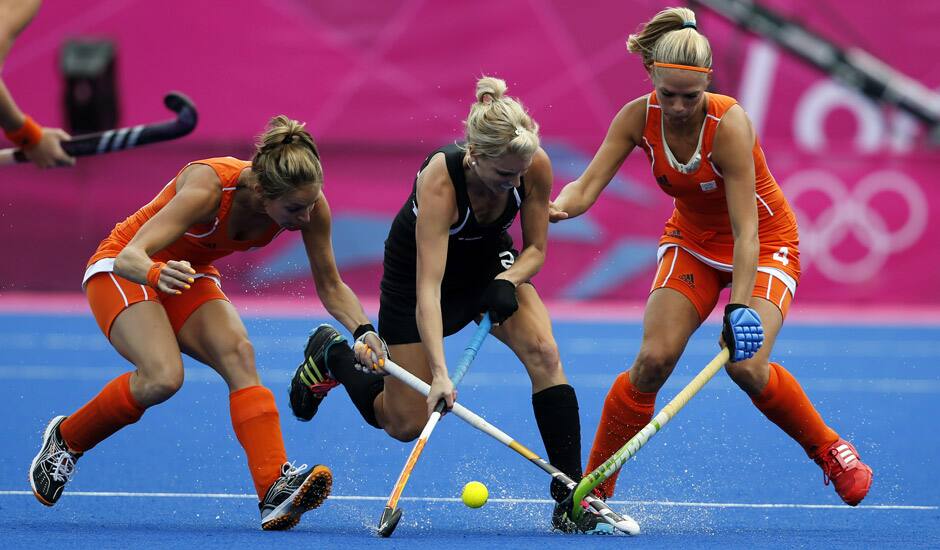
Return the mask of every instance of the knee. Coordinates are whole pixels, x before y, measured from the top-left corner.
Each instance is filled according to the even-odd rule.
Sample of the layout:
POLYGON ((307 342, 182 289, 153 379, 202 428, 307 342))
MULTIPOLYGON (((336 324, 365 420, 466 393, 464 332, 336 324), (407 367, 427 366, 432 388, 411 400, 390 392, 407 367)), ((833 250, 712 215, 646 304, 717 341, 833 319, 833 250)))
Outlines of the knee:
POLYGON ((247 337, 238 337, 232 345, 222 352, 218 358, 219 365, 217 369, 222 373, 227 382, 235 389, 252 385, 256 385, 260 383, 255 365, 255 351, 253 345, 247 337))
POLYGON ((562 372, 560 357, 557 345, 553 338, 546 338, 536 336, 523 343, 521 353, 521 358, 528 368, 529 372, 535 376, 550 377, 562 372))
POLYGON ((769 373, 769 363, 765 360, 756 357, 748 360, 727 364, 726 371, 729 377, 742 389, 749 394, 754 395, 758 395, 766 384, 769 373))
POLYGON ((410 442, 415 440, 423 430, 424 426, 417 423, 411 420, 398 421, 400 422, 388 423, 384 428, 388 435, 397 440, 403 442, 410 442))
POLYGON ((182 387, 184 380, 184 372, 181 361, 169 361, 155 365, 139 366, 137 371, 139 388, 141 395, 141 405, 148 406, 165 401, 171 397, 182 387))
POLYGON ((674 351, 665 347, 653 346, 643 346, 640 351, 633 367, 635 383, 638 387, 648 387, 653 386, 658 389, 670 375, 678 360, 680 352, 674 351))

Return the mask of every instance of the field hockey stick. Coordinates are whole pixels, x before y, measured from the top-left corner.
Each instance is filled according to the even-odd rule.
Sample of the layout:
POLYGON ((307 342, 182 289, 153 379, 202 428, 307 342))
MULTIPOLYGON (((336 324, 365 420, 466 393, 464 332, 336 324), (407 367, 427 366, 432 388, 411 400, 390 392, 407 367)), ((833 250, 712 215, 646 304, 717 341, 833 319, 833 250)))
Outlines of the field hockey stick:
MULTIPOLYGON (((71 140, 62 142, 62 149, 71 156, 86 156, 95 155, 132 148, 148 144, 176 139, 191 133, 197 124, 198 114, 191 100, 179 92, 171 92, 164 97, 165 106, 178 115, 175 119, 154 123, 122 128, 75 136, 71 140)), ((0 150, 0 166, 29 161, 22 150, 14 148, 0 150)))
MULTIPOLYGON (((497 440, 524 457, 572 491, 578 484, 562 472, 524 446, 520 443, 459 403, 455 403, 452 412, 467 423, 497 440)), ((583 499, 604 521, 620 532, 631 535, 639 534, 640 528, 636 521, 628 516, 622 516, 611 510, 603 500, 588 494, 583 499)), ((429 394, 430 386, 411 373, 391 361, 387 361, 383 370, 425 396, 429 394)))
MULTIPOLYGON (((397 507, 398 501, 422 451, 439 420, 446 405, 445 399, 440 399, 436 405, 409 456, 402 470, 390 495, 379 522, 378 533, 383 537, 390 537, 400 520, 403 511, 397 507)), ((461 381, 491 328, 491 322, 489 314, 485 313, 481 322, 474 335, 466 347, 452 377, 452 381, 455 386, 461 381)))
MULTIPOLYGON (((601 483, 619 470, 626 461, 637 453, 640 448, 656 433, 662 429, 688 402, 729 360, 729 350, 724 347, 688 385, 684 388, 640 431, 606 461, 593 471, 585 476, 578 484, 573 495, 573 502, 577 503, 601 483)), ((579 519, 584 510, 579 506, 573 505, 571 515, 575 520, 579 519)))

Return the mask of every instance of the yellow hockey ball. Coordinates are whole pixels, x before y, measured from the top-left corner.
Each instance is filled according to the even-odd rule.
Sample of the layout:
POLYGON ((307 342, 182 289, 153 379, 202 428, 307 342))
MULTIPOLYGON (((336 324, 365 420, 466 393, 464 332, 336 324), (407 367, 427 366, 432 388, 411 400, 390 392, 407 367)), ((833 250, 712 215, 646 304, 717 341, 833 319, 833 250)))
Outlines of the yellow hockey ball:
POLYGON ((464 486, 462 494, 462 499, 465 505, 471 508, 480 508, 487 502, 488 496, 488 491, 485 485, 477 481, 471 481, 464 486))

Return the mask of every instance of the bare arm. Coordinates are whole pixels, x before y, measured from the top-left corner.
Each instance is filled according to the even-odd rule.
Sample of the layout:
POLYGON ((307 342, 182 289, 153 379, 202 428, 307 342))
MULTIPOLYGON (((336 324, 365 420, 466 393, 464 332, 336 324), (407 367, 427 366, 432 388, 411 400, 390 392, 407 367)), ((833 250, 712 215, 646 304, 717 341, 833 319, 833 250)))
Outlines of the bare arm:
POLYGON ((550 206, 550 221, 555 222, 581 215, 593 205, 603 190, 610 182, 632 150, 641 143, 643 129, 646 118, 646 95, 625 105, 614 118, 603 142, 584 173, 576 180, 566 185, 550 206))
POLYGON ((331 236, 331 211, 326 197, 322 195, 312 212, 310 222, 301 230, 305 248, 309 261, 318 296, 329 313, 352 333, 361 325, 371 323, 358 298, 349 286, 343 281, 336 265, 331 236))
POLYGON ((511 267, 496 277, 508 280, 516 286, 531 279, 541 268, 544 264, 546 256, 548 223, 548 204, 553 180, 551 162, 544 150, 539 149, 534 156, 531 165, 525 174, 526 188, 527 194, 522 204, 521 215, 523 243, 522 251, 511 267))
MULTIPOLYGON (((207 165, 195 164, 183 170, 176 180, 177 193, 169 202, 141 227, 115 259, 114 272, 124 278, 142 284, 148 284, 147 275, 153 263, 151 256, 180 238, 191 225, 211 220, 220 205, 222 192, 217 174, 207 165)), ((168 262, 160 277, 160 290, 180 294, 179 289, 189 288, 185 285, 192 282, 190 275, 195 273, 185 261, 168 262)))
POLYGON ((417 254, 416 277, 417 300, 416 315, 418 330, 427 353, 433 378, 447 378, 447 369, 443 346, 443 327, 440 303, 441 295, 441 284, 445 270, 450 226, 457 217, 455 191, 447 171, 444 155, 436 155, 418 178, 417 189, 418 214, 416 226, 416 242, 417 254))
POLYGON ((41 4, 41 0, 0 0, 0 67, 2 67, 7 54, 15 39, 30 22, 36 14, 41 4))
MULTIPOLYGON (((5 60, 16 38, 34 17, 40 6, 40 0, 0 0, 0 70, 2 70, 5 60)), ((0 79, 0 126, 6 131, 12 131, 22 126, 26 119, 17 106, 1 78, 0 79)))
MULTIPOLYGON (((45 168, 55 166, 71 166, 76 161, 62 150, 61 141, 70 139, 69 134, 58 128, 41 128, 27 117, 18 107, 1 77, 0 80, 0 128, 23 149, 27 157, 37 166, 45 168), (38 143, 35 139, 21 140, 25 136, 38 136, 38 143)), ((40 6, 40 0, 0 0, 0 73, 15 39, 34 17, 40 6)))
POLYGON ((725 114, 720 124, 714 141, 713 158, 722 171, 729 214, 734 240, 732 284, 730 302, 748 305, 753 290, 759 254, 758 217, 755 196, 756 177, 753 156, 755 135, 745 112, 740 106, 735 106, 725 114))

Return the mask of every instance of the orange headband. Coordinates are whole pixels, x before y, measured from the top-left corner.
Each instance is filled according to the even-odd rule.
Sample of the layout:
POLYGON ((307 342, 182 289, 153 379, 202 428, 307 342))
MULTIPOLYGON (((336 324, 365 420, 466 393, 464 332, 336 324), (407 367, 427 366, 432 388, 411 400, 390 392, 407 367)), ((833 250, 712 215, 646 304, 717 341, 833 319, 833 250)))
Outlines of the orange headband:
POLYGON ((697 72, 706 73, 711 73, 713 69, 709 68, 688 65, 656 62, 652 63, 655 67, 659 67, 676 69, 689 70, 697 72))

